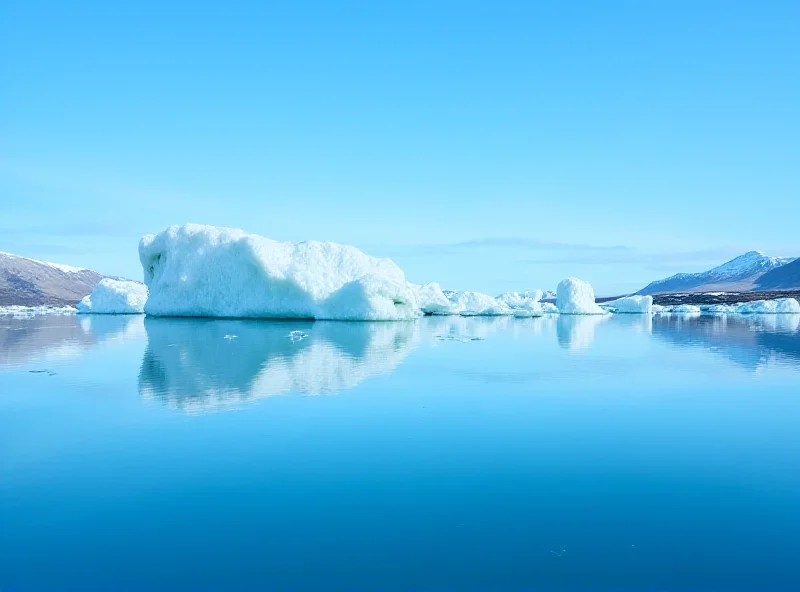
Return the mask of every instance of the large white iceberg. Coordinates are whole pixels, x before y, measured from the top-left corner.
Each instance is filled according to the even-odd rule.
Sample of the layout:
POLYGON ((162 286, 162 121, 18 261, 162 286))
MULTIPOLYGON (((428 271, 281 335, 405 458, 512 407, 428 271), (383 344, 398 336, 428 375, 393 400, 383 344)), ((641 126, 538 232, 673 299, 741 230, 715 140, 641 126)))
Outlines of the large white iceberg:
POLYGON ((782 298, 773 300, 763 300, 755 301, 739 304, 736 308, 736 312, 740 314, 796 314, 800 313, 800 304, 795 298, 782 298))
POLYGON ((104 278, 99 282, 90 295, 83 298, 77 305, 77 311, 81 314, 140 314, 144 312, 145 304, 148 298, 148 291, 145 285, 135 281, 104 278))
POLYGON ((653 300, 652 296, 643 296, 635 295, 633 296, 624 297, 616 300, 604 303, 601 307, 609 309, 617 313, 644 314, 651 314, 653 311, 653 300))
POLYGON ((235 229, 187 224, 182 226, 173 226, 157 234, 142 237, 139 247, 139 255, 150 294, 145 307, 146 314, 157 316, 197 316, 247 318, 290 318, 381 321, 413 319, 421 315, 414 290, 407 283, 401 269, 390 260, 371 257, 354 247, 327 242, 283 243, 235 229))
POLYGON ((561 281, 557 287, 557 299, 556 303, 559 313, 564 314, 608 314, 595 303, 594 291, 592 287, 588 282, 575 278, 568 278, 561 281))

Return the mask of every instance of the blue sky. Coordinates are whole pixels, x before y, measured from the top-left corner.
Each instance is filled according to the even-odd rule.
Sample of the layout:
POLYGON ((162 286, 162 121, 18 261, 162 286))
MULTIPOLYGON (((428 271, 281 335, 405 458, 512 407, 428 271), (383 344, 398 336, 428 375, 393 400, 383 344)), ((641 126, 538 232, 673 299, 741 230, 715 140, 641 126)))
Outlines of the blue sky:
POLYGON ((354 244, 371 254, 392 257, 414 282, 437 280, 446 288, 499 291, 554 287, 560 278, 573 274, 593 282, 599 295, 626 292, 674 272, 702 270, 752 248, 778 255, 800 255, 800 43, 798 2, 288 2, 0 2, 0 250, 141 279, 136 246, 140 235, 187 221, 239 227, 280 240, 320 239, 354 244))

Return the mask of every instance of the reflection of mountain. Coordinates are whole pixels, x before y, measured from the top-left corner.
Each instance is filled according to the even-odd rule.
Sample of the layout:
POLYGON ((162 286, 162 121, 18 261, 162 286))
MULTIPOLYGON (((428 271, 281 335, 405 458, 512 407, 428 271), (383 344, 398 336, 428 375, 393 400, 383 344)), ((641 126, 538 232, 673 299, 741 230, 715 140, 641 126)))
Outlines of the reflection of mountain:
POLYGON ((683 346, 697 346, 710 349, 720 353, 736 363, 747 368, 756 369, 769 360, 774 358, 785 359, 795 362, 800 361, 800 334, 797 329, 800 324, 800 315, 759 315, 737 316, 730 315, 687 317, 679 315, 656 315, 653 321, 653 334, 664 340, 683 346))
POLYGON ((30 318, 0 317, 0 368, 21 366, 35 360, 47 360, 76 357, 89 347, 102 342, 120 337, 127 337, 142 331, 142 317, 107 316, 101 319, 84 317, 80 318, 74 315, 43 315, 30 318))
POLYGON ((154 318, 147 317, 144 322, 149 342, 142 361, 139 379, 139 390, 143 397, 156 399, 189 412, 213 410, 218 407, 288 392, 319 394, 353 388, 371 375, 390 373, 418 343, 418 324, 411 322, 368 323, 154 318))
POLYGON ((557 336, 559 345, 567 349, 574 350, 588 349, 594 338, 595 327, 599 324, 607 320, 611 315, 559 315, 557 322, 557 336))

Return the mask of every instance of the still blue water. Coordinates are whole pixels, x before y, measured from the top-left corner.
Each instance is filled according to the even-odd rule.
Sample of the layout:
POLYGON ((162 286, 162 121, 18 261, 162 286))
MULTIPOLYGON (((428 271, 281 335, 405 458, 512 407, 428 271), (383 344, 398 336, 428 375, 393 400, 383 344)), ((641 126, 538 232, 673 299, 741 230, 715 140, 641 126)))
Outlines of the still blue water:
POLYGON ((24 319, 0 318, 0 590, 317 590, 321 591, 564 590, 800 590, 800 317, 571 317, 530 319, 428 318, 412 323, 281 322, 65 316, 24 319))

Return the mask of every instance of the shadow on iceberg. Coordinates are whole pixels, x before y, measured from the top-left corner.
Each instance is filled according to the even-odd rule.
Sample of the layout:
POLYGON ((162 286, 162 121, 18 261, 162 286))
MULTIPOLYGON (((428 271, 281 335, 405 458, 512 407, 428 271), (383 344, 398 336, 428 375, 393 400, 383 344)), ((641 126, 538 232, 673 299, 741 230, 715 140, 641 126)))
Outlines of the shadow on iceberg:
POLYGON ((712 350, 723 355, 730 360, 743 367, 755 370, 772 360, 788 362, 794 365, 800 364, 800 315, 773 315, 708 315, 687 317, 666 315, 656 315, 653 320, 653 334, 665 341, 682 346, 694 346, 712 350))
POLYGON ((139 378, 139 391, 142 396, 191 413, 212 411, 252 400, 291 392, 312 395, 337 392, 355 387, 370 376, 391 373, 415 347, 419 341, 418 324, 403 322, 366 323, 360 322, 232 320, 146 317, 145 322, 148 344, 142 360, 139 378))

